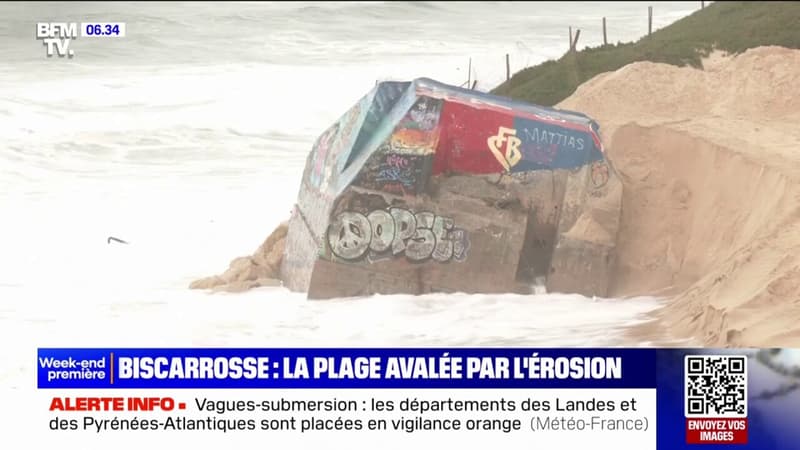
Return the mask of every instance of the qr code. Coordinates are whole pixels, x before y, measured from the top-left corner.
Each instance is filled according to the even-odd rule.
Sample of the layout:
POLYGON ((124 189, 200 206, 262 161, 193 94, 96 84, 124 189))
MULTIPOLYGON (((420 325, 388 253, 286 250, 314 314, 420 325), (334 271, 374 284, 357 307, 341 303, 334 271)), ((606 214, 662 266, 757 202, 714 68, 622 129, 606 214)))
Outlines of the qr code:
POLYGON ((690 418, 717 417, 747 417, 747 360, 746 356, 722 355, 687 355, 685 359, 684 373, 685 389, 685 417, 690 418))

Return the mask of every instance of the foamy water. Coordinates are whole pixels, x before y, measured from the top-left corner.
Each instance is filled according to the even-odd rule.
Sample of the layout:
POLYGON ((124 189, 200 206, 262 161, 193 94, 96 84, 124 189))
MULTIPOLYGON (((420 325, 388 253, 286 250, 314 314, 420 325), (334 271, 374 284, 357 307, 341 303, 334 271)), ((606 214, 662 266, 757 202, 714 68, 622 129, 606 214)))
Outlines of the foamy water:
MULTIPOLYGON (((635 39, 646 32, 647 2, 619 3, 443 4, 247 4, 0 4, 0 138, 0 335, 6 344, 0 354, 0 383, 21 391, 33 390, 36 346, 317 346, 441 345, 566 346, 651 345, 626 338, 624 328, 644 320, 659 304, 656 299, 596 300, 574 295, 469 295, 385 296, 312 302, 278 287, 234 295, 187 290, 190 280, 223 271, 232 258, 251 253, 280 221, 287 219, 295 199, 305 158, 315 137, 380 79, 409 79, 425 76, 456 85, 466 81, 469 58, 479 89, 490 89, 505 77, 504 54, 511 54, 512 71, 564 53, 568 24, 582 29, 581 44, 599 44, 601 16, 608 16, 610 41, 635 39), (101 19, 128 23, 128 38, 75 40, 73 60, 45 59, 42 43, 33 39, 35 21, 80 21, 101 19), (131 245, 107 245, 108 235, 126 239, 131 245)), ((697 9, 692 3, 655 3, 656 29, 697 9)))

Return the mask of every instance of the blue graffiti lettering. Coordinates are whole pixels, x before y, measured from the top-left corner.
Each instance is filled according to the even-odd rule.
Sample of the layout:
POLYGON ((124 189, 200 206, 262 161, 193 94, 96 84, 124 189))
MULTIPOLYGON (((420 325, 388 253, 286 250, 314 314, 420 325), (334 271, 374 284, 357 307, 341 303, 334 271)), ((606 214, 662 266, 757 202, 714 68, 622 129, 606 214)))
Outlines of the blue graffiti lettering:
POLYGON ((412 173, 397 167, 385 167, 380 170, 376 176, 375 181, 382 182, 397 182, 409 188, 414 186, 415 181, 412 173))

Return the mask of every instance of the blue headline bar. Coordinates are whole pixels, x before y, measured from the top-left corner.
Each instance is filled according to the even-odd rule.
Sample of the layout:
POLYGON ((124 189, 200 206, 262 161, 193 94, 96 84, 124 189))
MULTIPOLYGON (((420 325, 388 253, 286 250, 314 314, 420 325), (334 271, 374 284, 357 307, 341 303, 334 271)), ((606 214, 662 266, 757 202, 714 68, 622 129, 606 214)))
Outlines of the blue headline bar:
POLYGON ((116 388, 120 389, 187 388, 456 388, 656 388, 656 351, 652 349, 573 349, 411 348, 401 349, 375 348, 199 349, 176 348, 172 349, 40 348, 37 361, 39 388, 116 388))

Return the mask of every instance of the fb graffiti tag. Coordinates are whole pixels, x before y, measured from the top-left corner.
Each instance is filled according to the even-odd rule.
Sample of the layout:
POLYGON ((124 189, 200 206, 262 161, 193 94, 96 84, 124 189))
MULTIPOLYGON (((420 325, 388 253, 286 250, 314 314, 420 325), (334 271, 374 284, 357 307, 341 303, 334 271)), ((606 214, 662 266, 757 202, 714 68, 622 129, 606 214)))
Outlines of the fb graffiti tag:
POLYGON ((328 229, 327 238, 332 252, 337 257, 350 261, 358 260, 370 251, 376 254, 390 251, 394 256, 404 253, 411 261, 424 261, 431 257, 434 261, 445 262, 452 260, 463 261, 466 257, 469 245, 466 232, 461 229, 453 229, 454 223, 452 218, 437 216, 430 212, 422 212, 415 214, 405 209, 395 207, 388 210, 375 210, 366 215, 348 211, 338 214, 328 229))
POLYGON ((498 134, 490 137, 487 140, 488 147, 500 164, 508 171, 522 159, 522 155, 520 151, 521 141, 516 135, 516 130, 512 128, 499 127, 498 134), (505 147, 505 153, 502 152, 503 147, 505 147))

